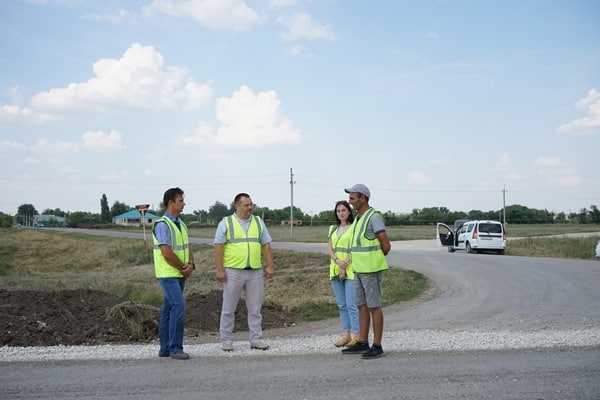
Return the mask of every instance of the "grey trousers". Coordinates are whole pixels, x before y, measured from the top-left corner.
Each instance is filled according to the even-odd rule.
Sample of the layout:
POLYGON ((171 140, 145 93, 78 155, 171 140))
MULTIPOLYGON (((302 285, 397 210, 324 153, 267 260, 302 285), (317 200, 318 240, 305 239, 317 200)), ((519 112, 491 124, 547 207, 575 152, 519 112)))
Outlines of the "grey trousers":
POLYGON ((264 272, 262 269, 250 270, 243 270, 231 268, 225 268, 226 280, 223 284, 223 301, 220 322, 220 337, 222 343, 233 341, 233 332, 235 320, 235 313, 242 291, 244 291, 248 313, 247 319, 250 333, 249 341, 252 344, 262 339, 262 316, 261 311, 264 292, 264 272))

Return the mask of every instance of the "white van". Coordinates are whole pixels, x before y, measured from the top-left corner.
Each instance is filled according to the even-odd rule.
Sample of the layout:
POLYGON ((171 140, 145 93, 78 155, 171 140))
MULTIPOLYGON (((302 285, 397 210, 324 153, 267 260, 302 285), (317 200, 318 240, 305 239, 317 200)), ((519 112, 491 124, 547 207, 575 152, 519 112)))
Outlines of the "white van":
POLYGON ((492 251, 503 255, 506 247, 506 233, 501 222, 497 221, 477 221, 479 220, 465 221, 455 221, 454 230, 442 223, 437 223, 437 241, 440 246, 447 246, 449 252, 453 252, 457 250, 464 250, 468 253, 475 253, 485 251, 492 251))

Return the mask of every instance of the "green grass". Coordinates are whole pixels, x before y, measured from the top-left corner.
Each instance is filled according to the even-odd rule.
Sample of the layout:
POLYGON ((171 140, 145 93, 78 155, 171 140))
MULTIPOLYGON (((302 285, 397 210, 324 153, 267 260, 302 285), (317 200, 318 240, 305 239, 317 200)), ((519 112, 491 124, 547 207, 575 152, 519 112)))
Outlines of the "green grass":
POLYGON ((506 255, 521 256, 561 258, 599 260, 595 254, 595 249, 600 238, 600 234, 597 236, 584 237, 578 238, 556 237, 548 237, 544 238, 536 237, 531 237, 520 239, 510 240, 507 246, 506 255))
MULTIPOLYGON (((91 236, 79 233, 32 229, 9 229, 0 231, 0 250, 6 273, 0 277, 0 288, 37 290, 92 289, 114 294, 139 303, 159 306, 162 302, 162 292, 154 277, 151 246, 138 239, 91 236)), ((265 281, 265 302, 272 302, 280 305, 286 310, 297 313, 303 320, 317 320, 337 316, 337 307, 328 277, 329 261, 327 254, 298 252, 277 249, 273 251, 276 277, 265 281)), ((424 276, 413 271, 393 269, 386 273, 384 281, 384 305, 392 304, 417 297, 426 288, 427 280, 424 276)), ((221 290, 222 286, 216 279, 213 258, 213 246, 204 244, 191 244, 197 268, 192 277, 186 284, 186 293, 207 293, 213 290, 221 290)))

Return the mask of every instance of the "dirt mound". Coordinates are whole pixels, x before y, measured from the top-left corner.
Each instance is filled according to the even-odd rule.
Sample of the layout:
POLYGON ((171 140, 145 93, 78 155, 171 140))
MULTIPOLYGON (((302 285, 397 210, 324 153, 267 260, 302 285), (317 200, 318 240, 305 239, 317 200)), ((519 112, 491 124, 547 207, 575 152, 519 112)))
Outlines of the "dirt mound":
MULTIPOLYGON (((0 346, 9 346, 87 345, 113 343, 147 342, 157 338, 158 322, 160 314, 160 308, 130 302, 126 299, 106 293, 92 290, 72 290, 48 292, 32 291, 14 291, 0 290, 0 346)), ((196 336, 201 333, 218 332, 222 297, 222 291, 214 291, 207 294, 191 294, 187 298, 186 336, 196 336)), ((281 306, 266 302, 263 306, 263 329, 287 327, 296 322, 296 316, 283 310, 281 306)), ((241 298, 236 314, 235 331, 248 330, 246 318, 247 311, 245 301, 241 298)))

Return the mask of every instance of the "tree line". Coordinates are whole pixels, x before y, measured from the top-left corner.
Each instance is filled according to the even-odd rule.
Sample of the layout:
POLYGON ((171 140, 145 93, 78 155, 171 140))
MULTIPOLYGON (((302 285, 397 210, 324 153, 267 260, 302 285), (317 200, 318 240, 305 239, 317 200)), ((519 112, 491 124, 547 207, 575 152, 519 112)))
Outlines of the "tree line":
MULTIPOLYGON (((461 211, 452 211, 445 207, 433 207, 418 209, 414 209, 409 213, 400 214, 389 211, 383 213, 387 225, 430 225, 439 222, 452 225, 455 220, 462 219, 485 220, 506 220, 507 224, 542 224, 561 223, 600 224, 600 210, 594 204, 577 212, 567 213, 562 212, 556 213, 545 210, 535 209, 516 204, 507 206, 503 209, 484 211, 479 210, 461 211)), ((32 204, 23 204, 19 206, 14 217, 0 212, 0 227, 9 227, 15 224, 30 225, 36 215, 50 215, 61 217, 64 221, 52 220, 45 222, 46 226, 54 226, 63 225, 73 227, 84 225, 100 227, 104 225, 112 225, 112 218, 135 208, 117 200, 110 206, 106 195, 102 194, 100 201, 100 213, 81 211, 68 212, 60 209, 46 209, 39 213, 32 204)), ((233 202, 228 205, 217 200, 208 210, 195 210, 191 213, 185 213, 180 216, 187 225, 215 225, 224 217, 231 214, 235 210, 233 202)), ((302 225, 328 225, 335 222, 334 209, 327 210, 311 215, 294 206, 293 211, 293 219, 302 221, 302 225)), ((292 211, 290 206, 280 209, 276 209, 255 205, 254 214, 263 218, 267 224, 278 224, 291 219, 292 211)), ((161 201, 158 210, 148 210, 147 212, 157 215, 163 215, 165 208, 161 201)))

